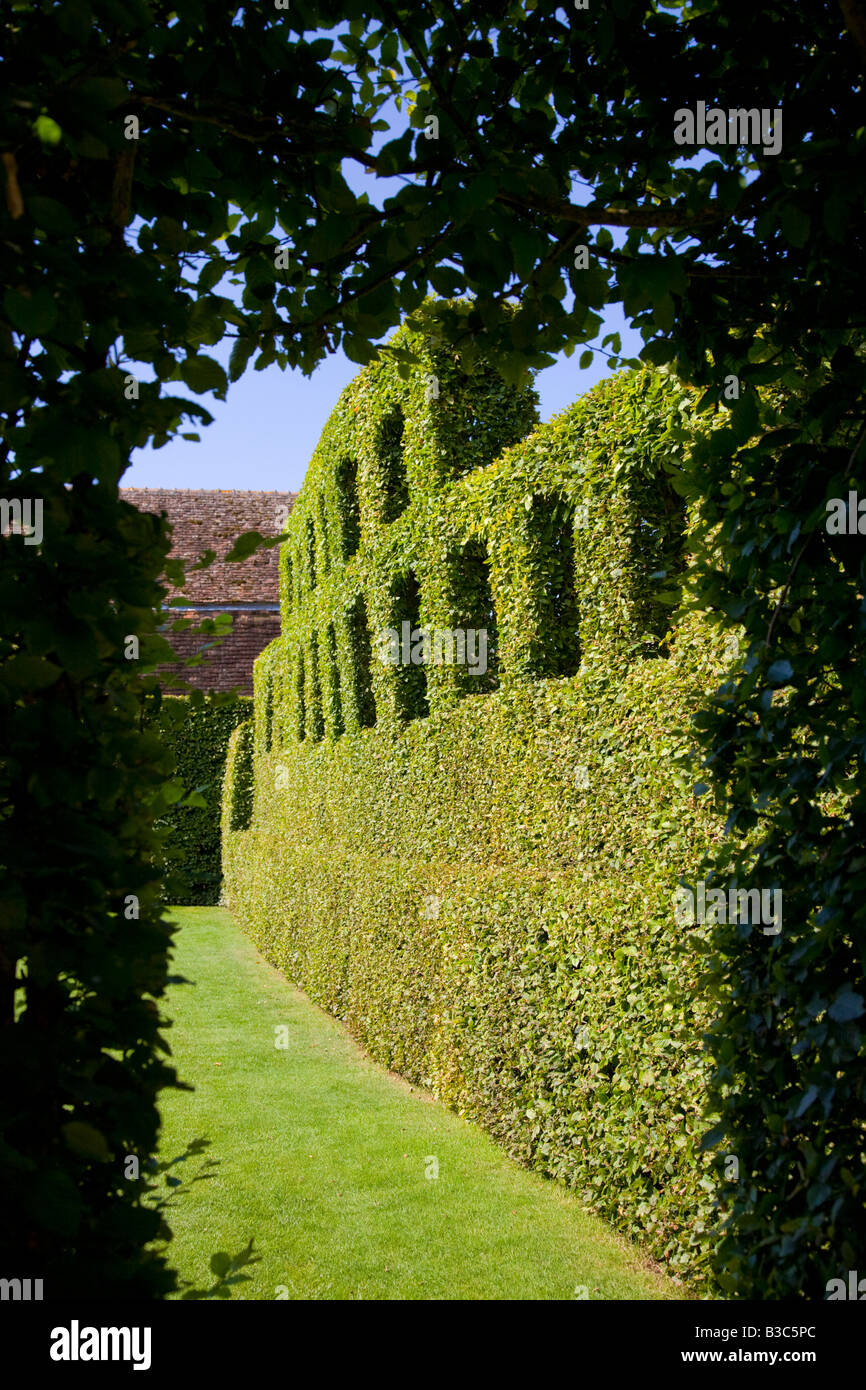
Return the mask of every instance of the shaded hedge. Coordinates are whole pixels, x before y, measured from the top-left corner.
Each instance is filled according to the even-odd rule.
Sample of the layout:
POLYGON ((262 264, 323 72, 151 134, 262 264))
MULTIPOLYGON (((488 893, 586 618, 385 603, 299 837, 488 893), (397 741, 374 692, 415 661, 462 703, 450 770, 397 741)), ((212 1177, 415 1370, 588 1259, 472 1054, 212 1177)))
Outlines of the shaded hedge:
POLYGON ((251 716, 252 700, 246 695, 228 703, 224 695, 214 696, 197 693, 196 697, 170 697, 163 701, 160 712, 148 722, 177 763, 175 777, 189 792, 198 793, 198 804, 177 803, 157 823, 169 832, 162 852, 173 870, 171 901, 183 905, 213 905, 219 902, 221 873, 220 804, 229 737, 235 728, 251 716))
POLYGON ((226 900, 263 951, 316 999, 350 1025, 373 1055, 484 1124, 511 1153, 579 1190, 591 1206, 697 1282, 705 1280, 721 1157, 698 1152, 707 1075, 700 1037, 710 1019, 698 986, 702 930, 677 927, 671 901, 680 876, 698 862, 719 825, 691 792, 685 727, 700 696, 716 683, 722 655, 707 625, 692 617, 671 634, 668 617, 682 563, 684 511, 670 483, 690 420, 689 399, 663 375, 644 372, 614 377, 557 418, 505 449, 533 412, 530 392, 507 389, 488 365, 475 372, 401 330, 423 360, 405 382, 387 358, 364 370, 343 395, 323 434, 292 516, 282 558, 284 633, 255 664, 254 800, 248 829, 238 832, 232 769, 244 762, 241 730, 232 737, 223 827, 226 900), (497 634, 496 680, 485 685, 455 665, 395 666, 376 660, 376 636, 404 618, 448 629, 486 617, 497 634), (467 453, 459 425, 468 410, 483 446, 467 453), (396 411, 402 415, 403 470, 395 456, 396 411), (265 706, 273 710, 269 747, 265 706))

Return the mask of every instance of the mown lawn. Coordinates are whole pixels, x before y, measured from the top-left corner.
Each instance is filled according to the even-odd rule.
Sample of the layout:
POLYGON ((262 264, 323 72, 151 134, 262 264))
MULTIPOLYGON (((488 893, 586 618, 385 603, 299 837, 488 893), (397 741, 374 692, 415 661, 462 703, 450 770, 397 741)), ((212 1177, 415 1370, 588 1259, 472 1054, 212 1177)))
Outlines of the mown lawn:
POLYGON ((221 908, 181 908, 172 915, 181 923, 174 968, 193 983, 173 985, 163 1012, 174 1021, 168 1035, 179 1073, 196 1091, 164 1093, 161 1159, 174 1159, 198 1139, 208 1146, 167 1170, 183 1182, 172 1197, 170 1255, 185 1290, 250 1299, 574 1299, 585 1289, 590 1299, 659 1299, 684 1297, 684 1292, 556 1185, 519 1168, 478 1129, 364 1056, 346 1031, 267 964, 221 908), (245 1279, 216 1279, 209 1262, 216 1252, 235 1256, 252 1240, 256 1259, 239 1270, 245 1279), (288 1047, 277 1048, 277 1028, 287 1029, 288 1047))

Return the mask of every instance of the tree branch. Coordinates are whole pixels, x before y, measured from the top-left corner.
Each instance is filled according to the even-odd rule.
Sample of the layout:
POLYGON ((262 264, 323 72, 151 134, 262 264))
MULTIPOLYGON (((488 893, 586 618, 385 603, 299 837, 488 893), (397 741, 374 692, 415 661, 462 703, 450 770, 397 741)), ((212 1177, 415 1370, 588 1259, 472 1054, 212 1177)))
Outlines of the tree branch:
MULTIPOLYGON (((729 270, 681 261, 682 269, 688 278, 701 279, 745 279, 756 280, 764 277, 749 272, 729 270)), ((604 250, 594 245, 590 252, 600 260, 619 266, 639 264, 641 257, 628 256, 614 250, 604 250)))
MULTIPOLYGON (((317 140, 316 149, 345 150, 345 142, 335 138, 339 130, 322 119, 315 126, 310 119, 294 121, 284 115, 278 128, 270 118, 252 116, 244 112, 225 107, 224 114, 211 114, 180 104, 149 96, 137 95, 133 103, 155 109, 188 121, 214 125, 227 134, 261 148, 264 140, 289 132, 308 147, 312 133, 324 134, 331 138, 317 140), (238 122, 250 122, 251 129, 243 129, 238 122)), ((355 117, 352 122, 352 129, 369 129, 370 122, 365 118, 355 117)), ((346 150, 346 156, 357 155, 356 151, 346 150)))
POLYGON ((668 227, 673 229, 705 226, 723 220, 732 214, 719 205, 713 205, 697 213, 688 213, 674 208, 645 207, 629 209, 619 208, 608 208, 596 203, 581 206, 531 194, 519 195, 500 191, 496 200, 509 206, 544 213, 549 217, 572 222, 582 227, 601 225, 625 227, 668 227))
POLYGON ((114 241, 120 245, 124 244, 126 227, 129 221, 132 195, 132 185, 137 141, 130 141, 127 148, 118 157, 115 167, 112 191, 111 213, 112 235, 114 241))
POLYGON ((12 219, 15 220, 23 215, 24 205, 17 177, 17 162, 14 154, 10 152, 4 152, 1 157, 5 172, 5 197, 8 210, 12 219))

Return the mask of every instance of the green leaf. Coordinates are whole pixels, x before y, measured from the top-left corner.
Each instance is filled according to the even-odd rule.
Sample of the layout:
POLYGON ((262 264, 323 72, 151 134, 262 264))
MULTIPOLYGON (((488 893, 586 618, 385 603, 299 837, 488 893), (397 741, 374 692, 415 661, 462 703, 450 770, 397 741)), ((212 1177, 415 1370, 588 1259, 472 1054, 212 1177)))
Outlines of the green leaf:
POLYGON ((463 274, 450 266, 434 267, 430 273, 430 282, 436 292, 446 297, 458 294, 463 288, 463 274))
POLYGON ((162 796, 166 803, 170 805, 180 802, 185 792, 185 788, 183 784, 180 780, 175 779, 164 783, 162 787, 162 796))
POLYGON ((68 235, 75 232, 77 224, 73 216, 64 204, 55 199, 39 196, 28 196, 26 204, 27 212, 38 227, 47 232, 64 235, 68 235))
POLYGON ((786 239, 794 246, 799 248, 804 247, 809 237, 810 227, 810 220, 809 215, 796 205, 789 203, 782 208, 781 215, 782 228, 786 239))
POLYGON ((62 138, 62 129, 54 119, 44 114, 37 117, 33 124, 33 132, 43 144, 53 146, 59 143, 62 138))
POLYGON ((800 1118, 810 1107, 818 1096, 819 1092, 817 1087, 812 1085, 805 1092, 794 1114, 794 1118, 800 1118))
POLYGON ((62 1131, 66 1144, 78 1157, 104 1162, 111 1161, 112 1156, 104 1135, 98 1129, 85 1122, 75 1121, 62 1125, 62 1131))
POLYGON ((767 678, 771 684, 781 685, 786 683, 790 680, 794 673, 791 663, 785 659, 780 659, 771 664, 767 672, 767 678))
POLYGON ((226 562, 237 562, 245 560, 261 548, 267 548, 271 540, 276 541, 276 538, 265 538, 257 530, 252 530, 243 533, 237 538, 228 554, 224 557, 226 562))
POLYGON ((699 1152, 705 1152, 716 1148, 721 1141, 727 1136, 727 1125, 722 1121, 714 1126, 702 1136, 699 1147, 699 1152))
POLYGON ((10 658, 0 666, 0 673, 4 682, 10 689, 34 691, 45 689, 54 684, 63 673, 61 668, 49 660, 25 653, 21 653, 10 658))
POLYGON ((235 342, 230 353, 229 364, 229 382, 235 382, 241 377, 256 347, 255 339, 249 337, 238 337, 235 342))
POLYGON ((57 319, 57 306, 53 297, 47 289, 40 288, 31 293, 25 293, 12 289, 6 291, 3 302, 5 313, 14 330, 29 338, 37 338, 50 331, 57 319))
POLYGON ((861 1016, 866 1008, 862 996, 854 992, 850 985, 846 985, 839 992, 827 1011, 829 1016, 838 1022, 847 1022, 861 1016))
POLYGON ((228 384, 224 369, 213 359, 203 355, 198 355, 184 359, 180 366, 181 377, 186 385, 197 394, 213 390, 219 393, 224 393, 228 384))
POLYGON ((639 354, 642 360, 657 366, 663 365, 673 359, 676 354, 676 349, 674 344, 666 338, 655 338, 645 345, 639 354))
POLYGON ((213 288, 227 272, 229 268, 228 262, 223 257, 213 257, 204 265, 197 282, 197 287, 200 292, 204 292, 213 288))
POLYGON ((351 361, 365 365, 376 357, 376 347, 368 340, 348 335, 344 335, 341 345, 344 353, 351 361))

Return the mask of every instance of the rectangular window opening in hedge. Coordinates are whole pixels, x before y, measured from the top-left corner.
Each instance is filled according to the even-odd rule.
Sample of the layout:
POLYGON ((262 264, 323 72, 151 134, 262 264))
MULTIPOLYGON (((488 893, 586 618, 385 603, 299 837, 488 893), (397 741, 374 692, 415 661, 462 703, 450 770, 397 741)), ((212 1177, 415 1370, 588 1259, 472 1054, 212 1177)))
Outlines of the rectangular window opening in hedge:
POLYGON ((274 675, 273 670, 269 669, 266 676, 264 709, 265 741, 265 752, 270 752, 273 745, 274 727, 274 675))
POLYGON ((528 515, 530 554, 538 618, 537 635, 533 653, 533 671, 539 677, 561 677, 577 674, 581 661, 580 638, 580 615, 576 587, 575 556, 575 513, 562 494, 535 494, 528 515))
POLYGON ((482 540, 473 538, 449 558, 449 565, 455 630, 466 633, 467 661, 455 668, 457 688, 465 694, 487 694, 499 687, 499 639, 497 618, 491 583, 488 549, 482 540), (473 663, 469 660, 472 647, 479 658, 486 647, 485 659, 473 663))
POLYGON ((363 594, 358 594, 347 614, 347 630, 352 661, 352 680, 357 723, 361 728, 374 726, 377 718, 371 671, 372 659, 372 647, 366 602, 363 594))
POLYGON ((403 446, 404 422, 403 410, 396 405, 384 418, 379 425, 376 433, 375 448, 382 498, 382 515, 385 522, 396 520, 408 505, 409 496, 403 446))
POLYGON ((171 805, 157 823, 170 836, 164 851, 167 857, 179 852, 184 884, 166 883, 167 902, 187 905, 215 905, 219 900, 221 872, 220 817, 226 762, 231 736, 236 727, 250 719, 252 700, 243 695, 227 704, 222 696, 205 696, 201 704, 185 696, 170 695, 162 699, 156 714, 146 716, 146 727, 152 727, 176 758, 176 774, 183 784, 200 792, 206 804, 202 806, 171 805))
POLYGON ((357 553, 360 542, 360 513, 357 484, 358 465, 355 459, 345 455, 335 469, 335 480, 342 540, 343 559, 348 560, 357 553))
POLYGON ((483 409, 477 403, 470 392, 462 392, 458 400, 458 407, 460 414, 460 423, 456 434, 452 477, 459 478, 477 468, 487 466, 502 449, 501 433, 491 423, 483 409))
POLYGON ((313 742, 320 742, 324 735, 324 725, 321 690, 318 640, 315 633, 311 633, 309 640, 309 658, 307 704, 307 732, 313 742))
POLYGON ((323 574, 328 575, 330 570, 329 535, 324 497, 321 493, 318 498, 318 509, 319 531, 321 547, 321 566, 323 574))
POLYGON ((317 581, 316 558, 316 545, 315 526, 312 517, 307 519, 306 534, 307 570, 309 587, 312 592, 316 587, 317 581))
POLYGON ((659 599, 660 590, 673 591, 685 564, 685 541, 686 515, 683 500, 676 492, 668 479, 657 479, 655 489, 644 486, 644 496, 638 499, 633 524, 633 544, 639 575, 641 601, 639 610, 644 622, 644 656, 665 656, 669 654, 666 638, 670 623, 670 605, 659 599))
POLYGON ((283 558, 284 576, 283 592, 284 596, 284 614, 287 618, 294 606, 294 580, 292 558, 287 546, 281 548, 284 552, 283 558))
POLYGON ((296 710, 295 731, 297 740, 302 741, 306 735, 306 690, 305 665, 303 652, 299 651, 297 657, 297 663, 295 675, 295 690, 296 710))
POLYGON ((339 738, 345 731, 342 702, 341 678, 338 657, 336 635, 334 626, 331 622, 327 628, 326 637, 327 680, 329 693, 330 721, 333 738, 339 738))
POLYGON ((391 582, 391 625, 398 635, 400 650, 400 661, 395 667, 396 691, 395 703, 398 717, 405 721, 426 717, 429 713, 426 660, 429 656, 421 641, 421 591, 415 572, 411 569, 391 582))

